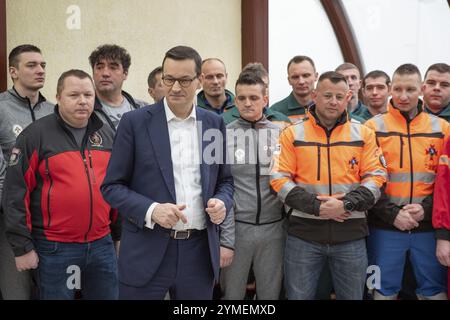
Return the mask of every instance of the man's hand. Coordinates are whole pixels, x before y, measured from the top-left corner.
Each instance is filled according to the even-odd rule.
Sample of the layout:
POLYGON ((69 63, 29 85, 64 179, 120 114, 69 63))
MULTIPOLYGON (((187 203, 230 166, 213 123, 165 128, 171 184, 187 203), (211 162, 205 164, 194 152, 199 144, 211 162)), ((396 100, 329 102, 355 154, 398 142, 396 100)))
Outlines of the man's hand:
POLYGON ((319 216, 327 219, 331 219, 339 222, 343 222, 350 217, 350 213, 346 212, 343 205, 343 201, 338 199, 343 197, 341 196, 336 197, 322 196, 317 196, 317 199, 321 201, 320 210, 319 216))
POLYGON ((450 267, 450 241, 447 240, 437 239, 436 250, 436 255, 440 263, 445 266, 450 267))
POLYGON ((401 231, 410 230, 416 227, 418 227, 418 223, 411 215, 407 210, 401 209, 398 214, 394 222, 394 226, 401 231))
POLYGON ((220 268, 224 268, 228 266, 232 263, 234 255, 234 250, 229 249, 225 247, 221 246, 220 249, 220 268))
POLYGON ((39 259, 37 254, 34 249, 24 255, 17 257, 15 257, 15 261, 17 270, 20 272, 32 269, 36 269, 38 267, 39 259))
POLYGON ((208 200, 206 211, 209 214, 211 222, 215 224, 221 224, 225 218, 226 214, 226 210, 224 202, 221 200, 216 198, 212 198, 208 200))
POLYGON ((177 205, 169 203, 162 204, 157 204, 152 214, 152 220, 156 223, 165 228, 170 229, 181 219, 183 223, 187 223, 187 220, 185 216, 182 212, 186 207, 186 205, 177 205))
POLYGON ((407 211, 415 221, 419 222, 423 220, 424 218, 424 209, 421 204, 406 204, 402 209, 407 211))

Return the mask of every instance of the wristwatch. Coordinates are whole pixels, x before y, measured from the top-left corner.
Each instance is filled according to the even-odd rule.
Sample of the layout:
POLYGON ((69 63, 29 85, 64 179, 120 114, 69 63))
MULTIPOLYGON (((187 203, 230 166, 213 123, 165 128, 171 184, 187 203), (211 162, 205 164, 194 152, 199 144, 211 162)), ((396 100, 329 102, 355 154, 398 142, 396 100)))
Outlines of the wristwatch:
POLYGON ((352 212, 355 208, 355 206, 351 201, 344 199, 343 201, 343 205, 346 212, 352 212))

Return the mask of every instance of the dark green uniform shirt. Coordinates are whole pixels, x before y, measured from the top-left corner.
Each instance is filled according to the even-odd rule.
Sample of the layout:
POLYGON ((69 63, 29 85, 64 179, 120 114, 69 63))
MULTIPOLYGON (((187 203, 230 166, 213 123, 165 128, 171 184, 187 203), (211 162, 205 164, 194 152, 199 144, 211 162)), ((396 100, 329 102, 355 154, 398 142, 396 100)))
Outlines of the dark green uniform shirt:
POLYGON ((197 94, 197 105, 202 108, 216 113, 221 114, 228 111, 235 106, 234 102, 235 98, 233 94, 229 90, 225 90, 226 100, 223 106, 219 109, 217 109, 210 105, 205 96, 205 94, 203 90, 197 94))
POLYGON ((270 107, 273 111, 279 112, 289 117, 292 122, 295 122, 305 117, 306 109, 310 107, 313 103, 312 101, 306 106, 301 106, 297 101, 292 91, 289 96, 282 100, 277 102, 270 107))
POLYGON ((428 113, 432 114, 441 118, 447 121, 448 122, 450 122, 450 103, 438 113, 434 113, 427 107, 425 107, 425 111, 428 113))

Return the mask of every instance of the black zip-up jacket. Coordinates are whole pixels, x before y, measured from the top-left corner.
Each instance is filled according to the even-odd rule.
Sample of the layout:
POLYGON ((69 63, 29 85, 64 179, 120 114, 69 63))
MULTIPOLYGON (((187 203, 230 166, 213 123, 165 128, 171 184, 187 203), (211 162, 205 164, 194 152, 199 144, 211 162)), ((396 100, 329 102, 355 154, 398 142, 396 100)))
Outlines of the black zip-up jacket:
POLYGON ((42 118, 29 126, 18 136, 16 144, 12 151, 6 177, 3 201, 6 234, 16 256, 20 256, 34 249, 32 239, 44 239, 49 241, 82 243, 94 241, 110 234, 114 229, 113 237, 116 241, 115 233, 119 230, 119 226, 110 226, 112 222, 117 222, 117 214, 103 198, 100 190, 106 171, 111 152, 114 133, 109 126, 104 126, 102 121, 93 112, 91 116, 80 148, 71 132, 59 114, 58 106, 55 106, 55 113, 42 118))

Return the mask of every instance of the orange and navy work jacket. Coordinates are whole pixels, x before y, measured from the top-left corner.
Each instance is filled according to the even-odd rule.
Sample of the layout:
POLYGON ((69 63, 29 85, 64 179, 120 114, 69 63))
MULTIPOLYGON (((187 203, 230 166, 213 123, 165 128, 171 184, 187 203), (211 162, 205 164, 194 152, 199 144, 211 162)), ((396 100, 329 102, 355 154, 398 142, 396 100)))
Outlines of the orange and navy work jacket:
MULTIPOLYGON (((314 115, 314 105, 305 118, 285 129, 279 137, 280 150, 274 161, 271 173, 271 186, 283 202, 291 191, 297 187, 317 196, 319 195, 334 196, 342 193, 346 194, 362 186, 366 187, 372 194, 376 202, 380 195, 380 189, 386 181, 386 171, 380 160, 381 151, 377 145, 374 132, 358 122, 348 119, 345 113, 343 119, 330 131, 321 126, 314 115)), ((298 235, 301 239, 330 243, 334 243, 356 239, 366 236, 366 212, 351 211, 351 218, 343 223, 325 219, 317 215, 304 212, 299 208, 291 208, 290 223, 308 224, 308 230, 318 229, 305 236, 305 232, 292 232, 291 227, 288 233, 298 235), (348 220, 355 220, 351 223, 357 232, 353 233, 353 239, 344 239, 345 235, 351 235, 352 231, 346 232, 348 220), (321 240, 315 237, 327 232, 331 233, 321 240), (324 222, 330 223, 328 227, 324 222)))
POLYGON ((433 226, 436 230, 436 238, 450 241, 450 163, 449 159, 450 155, 450 137, 446 142, 443 152, 439 159, 434 191, 434 200, 432 220, 433 226))
POLYGON ((392 225, 398 212, 404 205, 413 203, 420 204, 424 207, 425 217, 413 231, 431 230, 431 217, 433 188, 439 159, 443 149, 444 139, 450 132, 450 125, 444 120, 422 111, 421 102, 418 107, 419 112, 413 119, 409 120, 397 109, 390 104, 386 113, 377 115, 365 124, 376 132, 377 139, 387 163, 388 175, 388 180, 385 191, 387 198, 384 204, 377 204, 374 208, 369 220, 374 226, 384 228, 393 228, 392 225))

